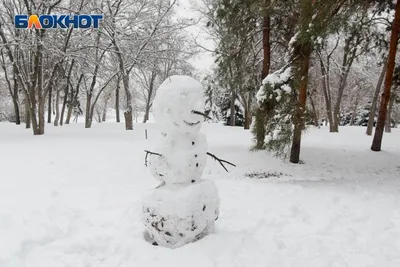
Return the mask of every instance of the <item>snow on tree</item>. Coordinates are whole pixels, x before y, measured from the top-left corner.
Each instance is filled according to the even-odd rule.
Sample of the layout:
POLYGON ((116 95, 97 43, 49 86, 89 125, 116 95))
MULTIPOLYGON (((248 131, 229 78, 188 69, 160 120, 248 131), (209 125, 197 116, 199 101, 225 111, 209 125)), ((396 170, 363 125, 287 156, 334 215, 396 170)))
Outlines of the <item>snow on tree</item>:
POLYGON ((288 157, 289 151, 293 133, 293 119, 292 115, 294 111, 295 101, 296 101, 294 91, 292 87, 293 77, 292 68, 288 65, 281 69, 269 74, 262 82, 262 85, 258 91, 256 97, 258 103, 266 108, 267 117, 265 123, 266 135, 264 145, 266 149, 274 152, 278 156, 288 157))

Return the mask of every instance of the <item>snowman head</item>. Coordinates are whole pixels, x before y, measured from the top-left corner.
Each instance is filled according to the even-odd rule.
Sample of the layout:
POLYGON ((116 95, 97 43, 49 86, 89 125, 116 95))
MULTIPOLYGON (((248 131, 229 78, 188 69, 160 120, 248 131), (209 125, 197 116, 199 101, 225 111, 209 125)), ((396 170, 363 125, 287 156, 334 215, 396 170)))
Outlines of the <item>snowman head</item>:
POLYGON ((165 132, 176 131, 183 133, 194 133, 199 131, 202 123, 204 120, 204 101, 203 96, 204 92, 201 83, 188 76, 175 75, 168 78, 162 83, 157 92, 153 103, 155 120, 165 132))

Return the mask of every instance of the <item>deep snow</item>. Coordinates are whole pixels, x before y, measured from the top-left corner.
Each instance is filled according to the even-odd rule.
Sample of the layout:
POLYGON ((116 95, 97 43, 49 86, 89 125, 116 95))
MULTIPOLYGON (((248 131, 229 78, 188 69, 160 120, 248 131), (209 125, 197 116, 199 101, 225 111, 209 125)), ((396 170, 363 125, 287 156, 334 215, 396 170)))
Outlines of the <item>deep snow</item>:
POLYGON ((203 177, 215 181, 221 197, 221 213, 216 225, 216 232, 197 242, 175 249, 152 246, 142 239, 143 226, 140 220, 141 196, 159 183, 151 175, 144 165, 144 150, 158 134, 153 124, 135 124, 135 131, 125 131, 123 123, 94 124, 92 129, 84 129, 81 123, 56 128, 49 126, 45 136, 32 136, 31 131, 6 123, 0 123, 0 267, 79 267, 83 266, 108 267, 121 266, 128 267, 179 266, 208 267, 260 266, 289 267, 400 266, 400 128, 384 136, 383 151, 378 153, 370 151, 371 137, 365 136, 365 127, 342 127, 339 134, 330 134, 326 128, 310 129, 303 142, 302 155, 305 164, 294 165, 280 161, 264 152, 250 152, 251 134, 246 130, 214 124, 203 125, 209 144, 209 152, 239 165, 228 173, 209 157, 203 177), (144 128, 148 128, 149 140, 144 139, 144 128), (259 179, 265 171, 271 178, 259 179))

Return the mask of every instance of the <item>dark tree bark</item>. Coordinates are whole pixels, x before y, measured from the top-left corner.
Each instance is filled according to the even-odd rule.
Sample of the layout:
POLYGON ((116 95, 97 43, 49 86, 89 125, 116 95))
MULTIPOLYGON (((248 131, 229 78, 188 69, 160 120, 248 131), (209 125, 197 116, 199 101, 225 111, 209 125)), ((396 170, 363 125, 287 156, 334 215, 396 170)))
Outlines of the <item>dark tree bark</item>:
MULTIPOLYGON (((269 74, 270 68, 271 55, 270 38, 270 26, 271 18, 269 10, 270 6, 270 0, 265 0, 264 5, 265 9, 265 13, 263 19, 263 67, 262 71, 261 80, 262 80, 269 74)), ((266 134, 265 127, 265 117, 266 115, 264 109, 266 107, 258 106, 256 111, 255 118, 255 123, 256 147, 257 149, 261 149, 264 145, 265 135, 266 134)))
POLYGON ((299 36, 293 45, 293 51, 291 56, 292 64, 294 67, 294 88, 299 88, 294 90, 298 92, 297 103, 295 108, 293 121, 294 125, 292 144, 290 154, 290 163, 300 163, 301 135, 305 125, 305 120, 304 116, 305 112, 307 96, 309 66, 312 49, 312 44, 309 32, 309 25, 312 19, 313 13, 313 8, 312 1, 308 0, 300 1, 300 27, 299 36))
MULTIPOLYGON (((350 47, 350 43, 355 36, 351 36, 345 41, 344 54, 341 69, 340 81, 339 83, 338 94, 333 111, 333 125, 331 128, 331 132, 339 132, 340 116, 340 109, 342 97, 347 84, 347 79, 350 72, 351 67, 355 59, 357 50, 354 47, 351 51, 350 47)), ((356 36, 357 40, 359 39, 359 36, 356 36)))
POLYGON ((70 79, 72 71, 75 61, 74 59, 73 59, 70 66, 66 79, 66 84, 64 92, 63 104, 62 106, 60 118, 60 125, 63 125, 64 119, 64 117, 66 106, 68 102, 68 97, 70 85, 70 79))
POLYGON ((92 97, 92 93, 91 92, 87 92, 86 96, 86 100, 85 117, 85 128, 91 128, 92 122, 93 117, 90 111, 91 111, 92 104, 91 101, 92 97))
POLYGON ((60 103, 60 90, 58 89, 56 93, 55 106, 55 114, 56 112, 54 120, 54 126, 58 126, 59 125, 60 115, 59 107, 60 103))
POLYGON ((120 75, 118 75, 117 82, 116 92, 115 99, 116 118, 116 122, 119 123, 120 121, 120 75))
POLYGON ((385 58, 383 62, 383 64, 381 72, 376 86, 375 91, 371 105, 369 117, 367 127, 366 134, 368 135, 372 135, 372 131, 373 129, 375 116, 377 103, 378 98, 383 82, 387 66, 387 58, 385 58))
POLYGON ((236 116, 235 107, 235 103, 236 97, 234 92, 232 91, 231 95, 230 104, 230 118, 229 125, 231 126, 235 126, 235 114, 236 116))
POLYGON ((28 99, 26 95, 25 97, 25 121, 26 127, 24 128, 29 129, 31 128, 30 108, 29 106, 30 104, 28 99))
MULTIPOLYGON (((92 104, 92 101, 94 89, 97 81, 98 71, 99 73, 100 64, 107 50, 103 50, 100 54, 100 42, 101 32, 99 31, 96 38, 96 47, 95 56, 96 62, 95 67, 93 73, 92 80, 89 89, 86 93, 86 99, 85 120, 85 128, 90 128, 92 124, 94 112, 94 109, 95 103, 92 104)), ((100 90, 99 95, 98 93, 97 98, 100 95, 102 90, 100 90)), ((110 77, 109 82, 111 79, 110 77)))
POLYGON ((125 112, 124 111, 125 125, 125 129, 128 130, 133 130, 133 114, 132 99, 132 95, 130 91, 129 84, 129 74, 125 73, 125 70, 122 78, 125 91, 126 98, 126 102, 127 108, 125 112))
POLYGON ((314 101, 312 97, 312 94, 308 94, 310 101, 312 109, 312 115, 314 122, 314 126, 318 127, 319 125, 319 120, 315 105, 314 101))
POLYGON ((336 49, 339 43, 339 39, 338 38, 335 46, 332 50, 327 56, 326 61, 327 59, 327 64, 325 65, 322 58, 322 56, 319 52, 318 54, 320 62, 320 68, 322 76, 322 89, 324 97, 327 115, 327 122, 329 122, 330 132, 334 132, 333 112, 332 109, 332 100, 330 86, 330 61, 333 53, 336 49))
POLYGON ((43 52, 44 48, 43 46, 44 32, 40 32, 39 35, 38 51, 38 55, 39 59, 37 67, 38 69, 38 81, 37 85, 38 101, 38 125, 39 134, 42 135, 44 134, 45 126, 45 105, 46 95, 48 94, 44 94, 43 81, 43 52))
POLYGON ((102 118, 101 121, 103 122, 107 121, 106 120, 107 115, 106 117, 107 114, 107 105, 103 110, 102 118))
POLYGON ((251 119, 251 113, 249 109, 247 108, 245 108, 244 111, 244 129, 246 130, 250 129, 251 119))
POLYGON ((47 123, 51 123, 52 119, 52 104, 51 106, 52 102, 52 88, 51 86, 48 92, 48 97, 47 110, 48 114, 47 123))
POLYGON ((258 107, 256 111, 255 122, 255 126, 256 144, 256 148, 258 149, 262 149, 264 146, 264 142, 266 133, 265 126, 265 113, 263 109, 263 107, 258 107))
POLYGON ((395 99, 396 99, 396 94, 393 92, 391 95, 389 103, 387 117, 385 125, 385 132, 390 133, 391 133, 392 116, 391 116, 395 99))
POLYGON ((153 69, 151 73, 151 75, 149 83, 148 92, 146 102, 145 113, 143 121, 143 123, 146 123, 149 119, 149 115, 150 109, 152 104, 151 101, 154 91, 154 83, 157 76, 157 70, 153 69))
POLYGON ((388 59, 387 68, 385 79, 385 87, 381 98, 380 109, 377 124, 375 131, 374 138, 372 143, 371 150, 376 151, 380 151, 382 142, 383 132, 385 122, 387 113, 387 109, 390 97, 392 84, 392 80, 394 71, 397 45, 400 28, 400 1, 397 1, 395 9, 395 15, 392 27, 391 37, 390 42, 388 59))
POLYGON ((309 64, 311 52, 310 44, 305 43, 307 44, 303 44, 302 50, 305 50, 299 54, 299 72, 297 76, 299 81, 299 89, 298 102, 295 114, 294 125, 293 139, 291 148, 290 159, 290 163, 299 163, 300 159, 301 137, 302 130, 304 129, 304 114, 306 106, 307 92, 308 80, 309 64))
MULTIPOLYGON (((5 62, 3 51, 1 51, 2 64, 3 72, 4 70, 4 75, 9 91, 11 97, 13 102, 15 121, 16 125, 19 125, 21 121, 20 118, 19 104, 18 87, 17 81, 16 77, 14 72, 13 76, 14 76, 13 79, 14 85, 11 85, 11 82, 9 78, 8 73, 5 62)), ((15 68, 13 68, 13 73, 14 71, 15 73, 15 68)))
MULTIPOLYGON (((18 80, 16 76, 14 75, 13 79, 14 83, 13 88, 14 86, 13 92, 13 94, 12 98, 14 107, 15 117, 15 121, 16 125, 20 125, 21 123, 21 118, 20 109, 18 87, 18 80)), ((17 70, 13 68, 15 73, 17 70)))
POLYGON ((18 70, 14 56, 12 51, 11 48, 7 42, 6 36, 2 30, 0 24, 0 36, 3 42, 7 52, 7 54, 13 66, 13 86, 11 86, 11 84, 7 74, 7 70, 5 65, 5 61, 3 53, 3 51, 1 51, 2 61, 3 65, 2 63, 3 70, 5 74, 5 78, 7 82, 10 94, 12 98, 14 109, 15 117, 15 121, 16 125, 20 125, 21 121, 20 109, 19 104, 18 83, 18 70))
POLYGON ((263 37, 262 41, 263 45, 263 60, 262 79, 263 79, 269 74, 270 66, 270 55, 271 51, 270 44, 270 24, 271 20, 269 12, 270 5, 270 1, 272 0, 265 0, 264 4, 265 12, 263 19, 263 37))

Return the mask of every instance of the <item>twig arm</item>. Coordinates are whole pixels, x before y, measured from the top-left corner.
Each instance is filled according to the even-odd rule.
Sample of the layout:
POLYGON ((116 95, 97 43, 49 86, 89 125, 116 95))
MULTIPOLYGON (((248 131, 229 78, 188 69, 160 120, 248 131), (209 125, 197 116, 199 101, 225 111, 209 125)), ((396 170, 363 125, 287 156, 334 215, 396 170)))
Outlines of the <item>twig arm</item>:
POLYGON ((226 163, 232 166, 236 167, 236 165, 230 162, 219 158, 213 154, 212 154, 208 152, 207 151, 207 155, 211 156, 213 159, 217 160, 224 169, 228 172, 228 171, 223 163, 226 163))
POLYGON ((150 150, 145 150, 146 153, 145 158, 145 164, 146 168, 148 166, 147 163, 147 161, 148 163, 147 158, 149 154, 152 155, 156 155, 161 157, 162 155, 158 153, 149 151, 150 150))

